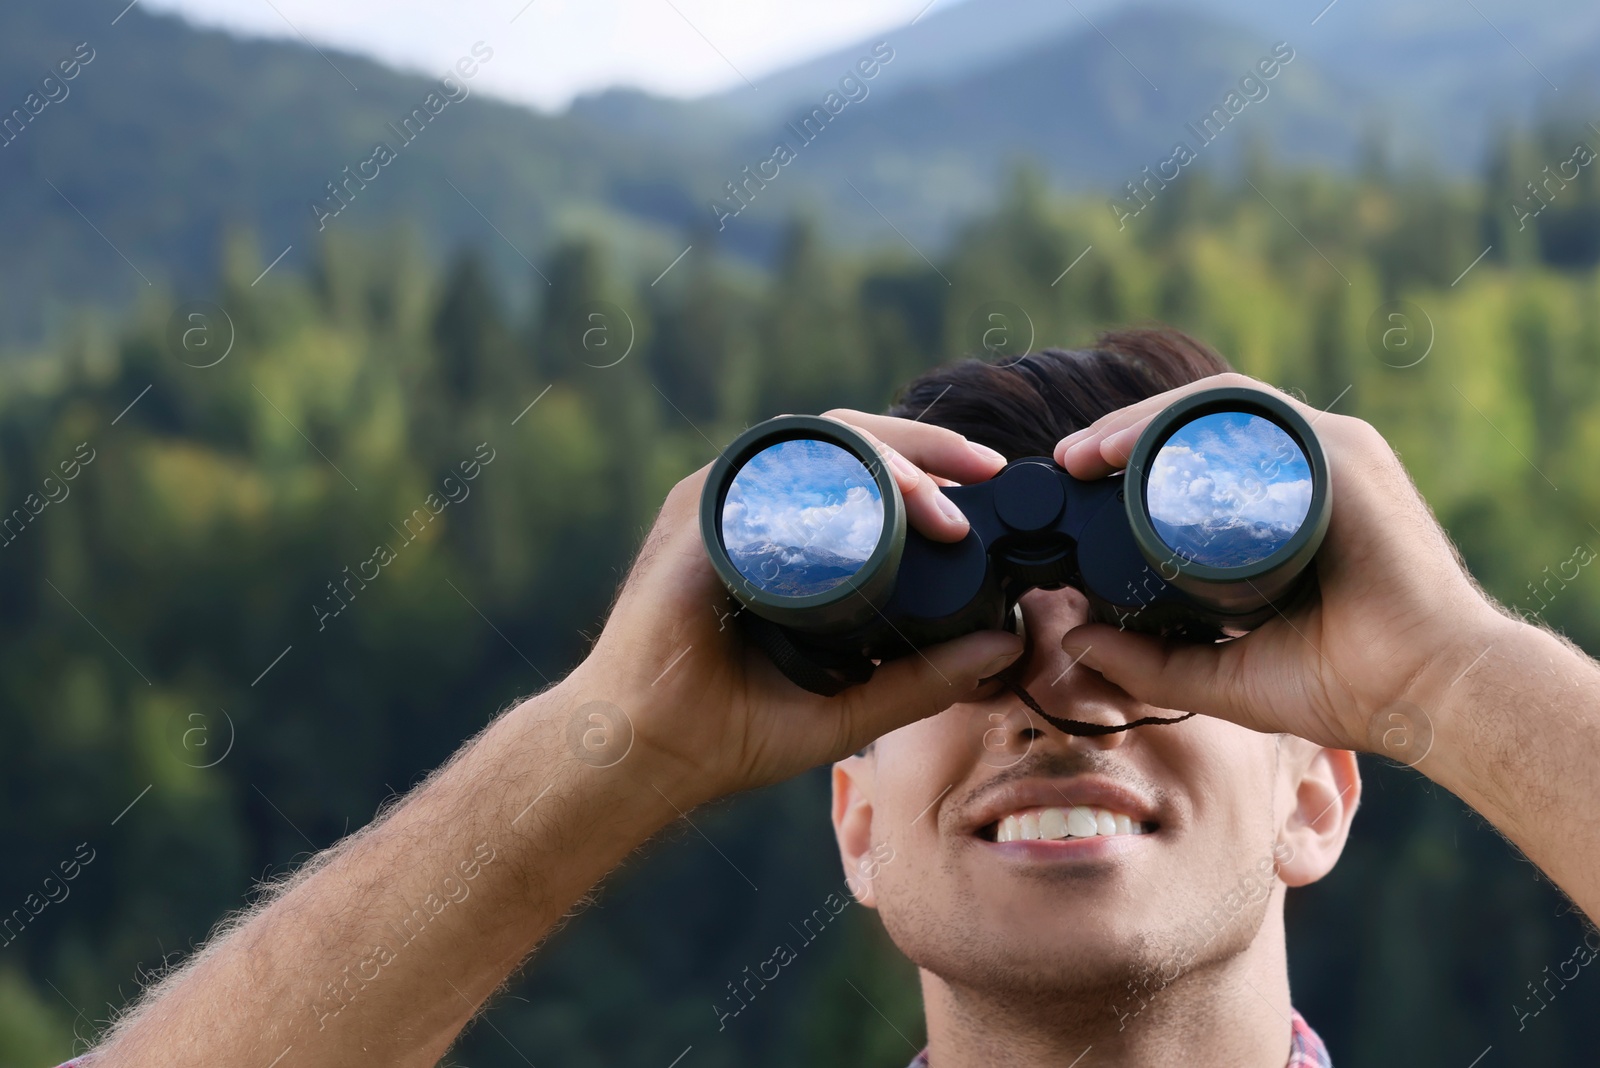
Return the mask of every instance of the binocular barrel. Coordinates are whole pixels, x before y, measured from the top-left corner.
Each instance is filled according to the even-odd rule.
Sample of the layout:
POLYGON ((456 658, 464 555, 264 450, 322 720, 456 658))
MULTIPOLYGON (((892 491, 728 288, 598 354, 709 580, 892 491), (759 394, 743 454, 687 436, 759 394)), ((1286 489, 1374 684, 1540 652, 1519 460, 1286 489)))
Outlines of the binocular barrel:
POLYGON ((747 634, 800 686, 825 694, 870 677, 873 664, 979 629, 1010 626, 1016 601, 1029 589, 1071 586, 1083 592, 1096 619, 1141 631, 1203 642, 1240 636, 1291 606, 1315 584, 1311 564, 1332 514, 1325 455, 1311 427, 1287 402, 1272 393, 1229 387, 1190 393, 1161 412, 1140 436, 1124 475, 1079 481, 1046 457, 1016 458, 989 481, 944 490, 972 524, 960 543, 933 542, 909 527, 897 485, 871 442, 845 423, 811 416, 781 416, 748 429, 716 460, 701 496, 701 533, 713 567, 742 608, 738 616, 747 634))

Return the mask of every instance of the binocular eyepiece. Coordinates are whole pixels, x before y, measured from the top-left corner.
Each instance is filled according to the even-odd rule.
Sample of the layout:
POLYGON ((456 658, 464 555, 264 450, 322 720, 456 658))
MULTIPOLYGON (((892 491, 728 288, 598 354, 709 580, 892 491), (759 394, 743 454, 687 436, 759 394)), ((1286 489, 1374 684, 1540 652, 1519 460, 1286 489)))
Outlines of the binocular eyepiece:
POLYGON ((1315 585, 1311 563, 1328 527, 1331 509, 1326 457, 1311 427, 1287 402, 1268 392, 1228 387, 1190 393, 1163 410, 1141 434, 1124 474, 1081 482, 1045 456, 1015 459, 989 481, 944 489, 971 523, 960 543, 933 542, 908 526, 899 488, 872 443, 845 423, 811 416, 780 416, 744 431, 713 465, 701 498, 701 534, 714 569, 742 608, 736 616, 745 632, 793 682, 813 692, 830 695, 870 677, 876 663, 980 629, 1016 628, 1016 602, 1028 589, 1072 586, 1085 594, 1095 619, 1139 631, 1201 642, 1240 636, 1293 605, 1315 585))

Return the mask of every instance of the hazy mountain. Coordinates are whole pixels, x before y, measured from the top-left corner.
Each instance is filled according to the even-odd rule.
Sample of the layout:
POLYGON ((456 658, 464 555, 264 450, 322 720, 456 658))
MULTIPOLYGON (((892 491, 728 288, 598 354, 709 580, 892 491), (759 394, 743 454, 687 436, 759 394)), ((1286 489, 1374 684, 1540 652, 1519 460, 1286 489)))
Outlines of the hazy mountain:
POLYGON ((741 573, 747 576, 763 576, 757 580, 762 588, 772 594, 798 597, 823 592, 833 588, 859 571, 863 561, 841 556, 818 546, 787 546, 766 542, 728 551, 730 559, 741 573))
POLYGON ((1169 158, 1179 140, 1198 150, 1202 167, 1228 166, 1251 138, 1287 160, 1349 164, 1365 131, 1382 126, 1398 151, 1476 169, 1491 117, 1527 115, 1556 101, 1580 113, 1600 70, 1600 11, 1583 0, 1551 0, 1538 8, 1497 0, 1459 6, 1424 0, 1270 3, 1266 0, 1204 0, 1182 8, 1137 6, 1115 0, 989 0, 934 4, 918 21, 730 92, 700 101, 669 101, 626 90, 589 96, 558 117, 489 100, 352 56, 282 41, 243 40, 133 7, 114 23, 90 0, 0 7, 0 155, 0 221, 10 254, 0 266, 0 340, 36 335, 86 302, 115 305, 167 288, 183 299, 208 296, 224 234, 234 226, 256 235, 260 265, 304 266, 326 234, 411 228, 435 256, 467 241, 486 248, 508 286, 524 288, 557 234, 576 226, 623 231, 636 239, 616 243, 657 269, 672 260, 687 229, 713 227, 722 246, 758 261, 768 259, 792 211, 807 207, 837 241, 899 243, 901 233, 932 254, 959 223, 992 203, 997 185, 1019 158, 1040 160, 1052 185, 1112 194, 1169 158), (1202 150, 1189 126, 1211 112, 1280 41, 1296 58, 1202 150), (841 80, 877 47, 892 52, 856 99, 840 107, 841 80), (772 182, 746 185, 782 142, 794 155, 772 182), (826 105, 838 110, 813 139, 794 126, 826 105), (69 82, 42 80, 81 49, 89 56, 69 82), (730 184, 758 191, 747 207, 728 199, 730 184), (413 138, 400 129, 408 115, 428 120, 413 138), (392 160, 372 164, 377 145, 391 146, 392 160))
MULTIPOLYGON (((1471 4, 1416 0, 1193 0, 1173 9, 1176 15, 1233 26, 1260 48, 1284 40, 1335 83, 1359 91, 1358 107, 1378 102, 1394 148, 1401 154, 1431 156, 1455 167, 1476 165, 1489 119, 1527 115, 1572 95, 1587 81, 1592 89, 1595 51, 1600 45, 1600 7, 1585 0, 1550 0, 1533 6, 1518 0, 1476 0, 1471 4)), ((913 25, 897 27, 757 82, 759 93, 741 85, 711 98, 720 107, 771 123, 832 85, 873 41, 885 40, 897 50, 899 67, 875 89, 882 98, 961 84, 986 71, 998 71, 1021 57, 1073 35, 1088 35, 1110 56, 1144 47, 1141 31, 1119 23, 1145 0, 962 0, 953 4, 939 0, 913 25)), ((1164 64, 1206 60, 1205 41, 1169 36, 1160 44, 1169 50, 1164 64)), ((1174 103, 1199 107, 1201 99, 1174 103)))
MULTIPOLYGON (((1510 0, 1487 0, 1457 7, 1432 0, 1295 0, 1203 0, 1177 8, 1111 0, 970 0, 933 6, 913 25, 896 27, 758 82, 758 93, 743 85, 706 99, 704 113, 682 108, 650 116, 676 140, 701 135, 708 124, 746 131, 725 154, 723 185, 700 202, 713 217, 740 207, 725 239, 733 248, 759 251, 771 237, 765 226, 806 205, 845 239, 900 240, 879 210, 916 243, 939 242, 969 213, 991 202, 997 183, 1019 158, 1038 159, 1056 186, 1113 193, 1169 157, 1179 140, 1200 148, 1186 127, 1214 109, 1263 56, 1282 44, 1295 54, 1266 99, 1251 105, 1199 154, 1206 166, 1228 166, 1251 138, 1289 162, 1352 166, 1363 143, 1380 137, 1395 159, 1476 173, 1496 122, 1526 122, 1560 104, 1572 112, 1599 98, 1600 10, 1583 0, 1556 0, 1536 8, 1510 0), (826 135, 807 141, 796 128, 880 42, 895 55, 827 127, 826 135), (798 154, 773 183, 752 182, 780 143, 798 154), (728 181, 755 192, 748 210, 728 198, 728 181)), ((611 110, 644 114, 649 109, 612 100, 611 110)))
POLYGON ((1143 6, 1097 20, 1098 30, 1074 30, 964 75, 888 93, 912 58, 898 52, 872 82, 866 99, 847 105, 812 142, 804 142, 800 121, 825 99, 829 85, 814 91, 814 102, 790 109, 788 119, 744 140, 739 164, 757 169, 780 142, 796 147, 799 157, 727 227, 735 232, 751 218, 779 217, 794 204, 822 199, 837 229, 898 240, 876 207, 915 241, 938 240, 963 218, 991 201, 995 187, 1021 158, 1042 162, 1053 185, 1111 193, 1170 157, 1178 141, 1187 141, 1207 167, 1227 166, 1250 139, 1258 139, 1282 159, 1339 163, 1352 159, 1364 125, 1379 109, 1378 100, 1329 76, 1313 59, 1286 46, 1275 78, 1255 84, 1256 102, 1246 104, 1211 143, 1188 129, 1226 101, 1263 60, 1272 61, 1274 41, 1211 16, 1143 6))
MULTIPOLYGON (((240 39, 132 7, 112 26, 103 4, 61 0, 48 4, 9 4, 0 9, 0 115, 28 114, 29 94, 63 96, 24 121, 14 117, 0 151, 0 224, 8 254, 0 267, 0 317, 9 336, 31 333, 80 301, 118 302, 165 285, 188 297, 214 277, 221 236, 230 225, 250 228, 260 240, 262 267, 292 244, 284 265, 304 264, 322 235, 410 226, 436 251, 471 240, 523 277, 565 217, 622 206, 635 219, 683 218, 694 153, 669 144, 649 146, 597 123, 550 116, 481 98, 464 77, 458 89, 334 51, 324 55, 296 43, 240 39), (41 89, 41 81, 82 42, 93 58, 60 87, 41 89), (420 110, 419 132, 408 144, 403 122, 420 110), (392 162, 370 164, 380 142, 394 150, 392 162), (313 203, 339 214, 324 219, 313 203)), ((513 62, 465 39, 459 53, 469 64, 513 62)))
MULTIPOLYGON (((708 100, 760 124, 778 120, 795 106, 827 91, 879 40, 889 44, 897 54, 893 80, 886 79, 880 89, 887 96, 921 85, 945 83, 1005 62, 1010 55, 1086 27, 1072 6, 1059 0, 990 0, 951 3, 946 0, 933 0, 913 25, 914 9, 907 17, 907 25, 894 27, 864 41, 796 65, 756 81, 756 92, 742 84, 708 100)), ((1079 9, 1093 13, 1114 5, 1120 0, 1082 0, 1079 9)))
POLYGON ((1218 567, 1235 567, 1264 559, 1284 544, 1299 527, 1287 527, 1229 517, 1209 520, 1200 523, 1176 525, 1152 518, 1153 526, 1163 541, 1179 555, 1187 559, 1218 567))
POLYGON ((1247 104, 1218 139, 1208 145, 1189 127, 1218 107, 1263 60, 1273 61, 1273 44, 1245 29, 1204 16, 1160 8, 1133 8, 1101 24, 1113 47, 1098 33, 1075 33, 1010 57, 1007 63, 970 74, 941 87, 917 88, 887 101, 844 132, 847 152, 875 143, 897 144, 901 152, 911 151, 916 138, 940 138, 946 156, 998 162, 1026 153, 1046 163, 1053 175, 1079 187, 1120 184, 1169 154, 1175 142, 1187 139, 1197 151, 1233 153, 1244 136, 1259 137, 1281 156, 1329 160, 1347 156, 1357 139, 1364 111, 1375 104, 1339 83, 1292 45, 1278 53, 1281 73, 1264 83, 1265 97, 1247 104))

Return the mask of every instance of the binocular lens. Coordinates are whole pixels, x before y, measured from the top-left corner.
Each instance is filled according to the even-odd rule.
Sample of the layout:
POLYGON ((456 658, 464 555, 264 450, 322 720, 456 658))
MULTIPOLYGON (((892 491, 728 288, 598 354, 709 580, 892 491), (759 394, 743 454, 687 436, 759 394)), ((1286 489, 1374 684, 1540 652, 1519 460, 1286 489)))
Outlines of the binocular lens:
POLYGON ((1154 530, 1172 552, 1187 561, 1217 568, 1243 567, 1265 560, 1280 550, 1301 529, 1311 509, 1313 486, 1310 462, 1298 444, 1277 423, 1256 414, 1219 410, 1180 425, 1157 450, 1145 484, 1145 506, 1154 530))
POLYGON ((831 442, 795 437, 764 448, 744 463, 728 486, 720 516, 721 539, 733 567, 756 589, 776 597, 804 597, 825 593, 856 575, 876 550, 885 528, 882 494, 874 475, 854 454, 831 442))

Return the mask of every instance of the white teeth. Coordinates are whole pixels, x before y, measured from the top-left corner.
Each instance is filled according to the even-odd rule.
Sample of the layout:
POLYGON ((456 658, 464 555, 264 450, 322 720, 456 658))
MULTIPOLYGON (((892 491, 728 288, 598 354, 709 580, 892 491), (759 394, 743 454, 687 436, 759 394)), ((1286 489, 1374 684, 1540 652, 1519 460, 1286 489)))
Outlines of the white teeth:
POLYGON ((1004 817, 997 823, 995 840, 1001 843, 1024 840, 1054 840, 1103 836, 1135 835, 1146 833, 1144 826, 1125 814, 1087 806, 1074 806, 1069 808, 1053 808, 1033 809, 1004 817))
POLYGON ((1094 810, 1081 806, 1075 806, 1068 811, 1067 817, 1068 833, 1074 837, 1091 837, 1099 834, 1097 821, 1094 814, 1094 810))
POLYGON ((1046 839, 1058 839, 1067 837, 1069 833, 1067 816, 1060 808, 1050 808, 1042 811, 1039 815, 1040 837, 1046 839))

